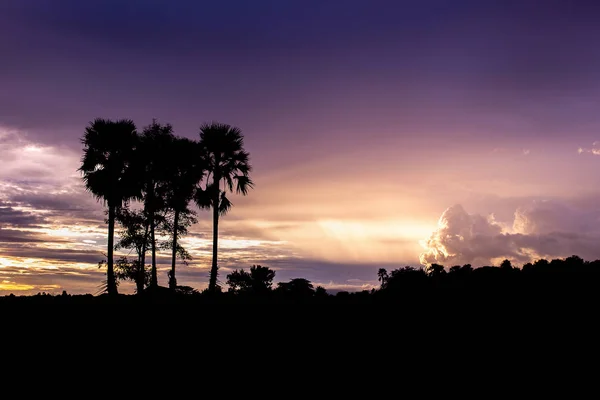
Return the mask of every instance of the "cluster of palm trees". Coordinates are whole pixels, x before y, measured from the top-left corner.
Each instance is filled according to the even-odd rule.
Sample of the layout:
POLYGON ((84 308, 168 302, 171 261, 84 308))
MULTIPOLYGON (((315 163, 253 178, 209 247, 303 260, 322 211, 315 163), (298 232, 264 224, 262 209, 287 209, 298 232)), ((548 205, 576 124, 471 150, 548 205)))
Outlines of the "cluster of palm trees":
POLYGON ((176 289, 175 267, 178 256, 184 261, 190 257, 187 251, 177 242, 195 220, 195 213, 189 206, 193 201, 201 209, 211 209, 213 213, 213 252, 208 291, 213 292, 218 289, 217 281, 218 267, 217 259, 219 218, 230 210, 232 204, 226 195, 228 191, 246 195, 253 184, 249 175, 251 169, 249 154, 245 151, 243 136, 239 128, 216 122, 203 124, 200 128, 198 141, 176 136, 171 125, 158 123, 155 119, 139 133, 134 122, 126 119, 113 121, 98 118, 88 124, 81 140, 84 146, 82 161, 79 170, 82 174, 86 189, 107 206, 108 240, 106 290, 108 294, 117 294, 117 279, 113 257, 113 250, 118 247, 135 249, 139 258, 133 264, 137 293, 142 293, 146 284, 151 288, 158 287, 156 260, 157 249, 166 248, 172 250, 171 269, 169 276, 169 288, 176 289), (123 227, 120 240, 115 245, 114 234, 116 221, 123 227), (150 275, 146 269, 146 255, 150 250, 152 259, 150 275), (157 244, 156 236, 165 233, 169 239, 163 244, 157 244), (137 209, 133 207, 133 203, 141 205, 137 209))

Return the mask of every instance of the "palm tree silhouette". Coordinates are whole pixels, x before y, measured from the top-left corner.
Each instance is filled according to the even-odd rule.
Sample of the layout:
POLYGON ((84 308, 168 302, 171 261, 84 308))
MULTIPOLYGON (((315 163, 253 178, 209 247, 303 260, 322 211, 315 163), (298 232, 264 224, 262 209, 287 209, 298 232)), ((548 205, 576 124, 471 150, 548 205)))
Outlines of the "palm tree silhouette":
POLYGON ((97 118, 87 126, 81 141, 84 146, 81 165, 78 171, 82 172, 86 190, 93 194, 97 199, 103 201, 108 208, 107 280, 106 289, 109 294, 117 294, 117 285, 114 272, 113 258, 114 240, 114 230, 116 211, 126 202, 137 195, 131 167, 132 154, 137 144, 137 136, 136 127, 133 121, 124 119, 115 121, 97 118))
POLYGON ((172 249, 171 272, 169 276, 169 287, 174 290, 177 285, 175 276, 176 260, 178 248, 178 236, 185 227, 185 223, 181 224, 182 215, 185 222, 195 222, 193 211, 188 206, 194 195, 197 186, 203 178, 205 170, 204 160, 199 155, 198 142, 185 138, 174 137, 170 144, 165 150, 165 155, 168 159, 166 174, 168 179, 161 188, 164 192, 165 203, 168 208, 173 211, 172 238, 172 249))
POLYGON ((381 288, 384 288, 388 278, 388 274, 386 269, 384 268, 380 268, 378 271, 377 276, 378 274, 378 281, 382 282, 381 283, 381 288))
POLYGON ((217 287, 218 265, 217 261, 218 245, 218 230, 219 216, 225 215, 233 205, 226 196, 227 191, 240 193, 245 196, 254 185, 249 176, 251 169, 249 161, 249 153, 244 150, 243 136, 239 128, 216 122, 205 124, 200 127, 200 154, 206 163, 207 173, 205 189, 198 188, 195 198, 198 207, 206 209, 213 208, 213 250, 209 284, 209 292, 215 292, 217 287), (221 191, 221 182, 224 186, 221 191))
POLYGON ((162 222, 163 217, 157 213, 165 208, 164 199, 161 195, 160 187, 168 178, 166 174, 169 158, 165 157, 164 151, 169 147, 174 138, 171 124, 162 125, 153 119, 152 123, 144 128, 140 140, 140 145, 137 152, 136 162, 137 166, 136 170, 139 174, 138 179, 141 184, 141 191, 143 196, 144 210, 148 218, 150 227, 150 239, 152 256, 151 277, 150 287, 154 288, 158 286, 156 259, 156 232, 157 228, 162 222))

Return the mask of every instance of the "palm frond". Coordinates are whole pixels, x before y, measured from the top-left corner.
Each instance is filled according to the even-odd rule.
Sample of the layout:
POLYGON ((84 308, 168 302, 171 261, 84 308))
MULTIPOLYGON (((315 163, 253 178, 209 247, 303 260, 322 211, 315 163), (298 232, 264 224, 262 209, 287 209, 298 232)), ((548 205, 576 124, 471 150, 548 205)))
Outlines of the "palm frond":
POLYGON ((252 168, 249 162, 249 153, 244 150, 244 143, 243 136, 239 128, 229 125, 216 122, 203 124, 200 128, 200 138, 199 147, 202 153, 206 157, 208 174, 221 176, 225 184, 226 189, 245 195, 254 185, 248 176, 252 168))
POLYGON ((230 192, 233 192, 234 188, 234 183, 231 174, 226 174, 224 177, 226 187, 228 188, 230 192))
POLYGON ((196 192, 194 196, 194 200, 197 206, 201 209, 210 209, 212 205, 212 201, 211 192, 210 188, 204 189, 197 187, 196 192))
POLYGON ((219 214, 222 216, 226 214, 231 209, 233 205, 230 200, 226 197, 226 193, 222 192, 220 197, 219 208, 219 214))
POLYGON ((125 179, 126 173, 137 138, 136 126, 133 121, 125 119, 114 121, 98 118, 88 124, 81 140, 84 146, 81 164, 79 170, 83 175, 83 180, 87 190, 100 200, 117 205, 131 196, 128 189, 132 186, 130 181, 125 179))
POLYGON ((236 193, 244 195, 248 195, 247 194, 249 190, 250 189, 254 187, 254 183, 249 176, 245 175, 237 175, 233 178, 236 180, 236 193))

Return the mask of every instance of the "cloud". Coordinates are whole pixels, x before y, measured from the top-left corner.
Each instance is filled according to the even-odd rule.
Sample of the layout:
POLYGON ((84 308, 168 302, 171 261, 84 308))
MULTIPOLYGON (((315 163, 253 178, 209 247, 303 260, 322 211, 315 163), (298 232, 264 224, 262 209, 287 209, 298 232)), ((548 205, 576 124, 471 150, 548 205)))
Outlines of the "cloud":
POLYGON ((598 232, 600 211, 596 209, 585 210, 571 206, 563 202, 556 200, 532 200, 526 204, 518 207, 514 214, 514 221, 512 227, 512 232, 525 235, 540 234, 548 234, 554 232, 572 232, 583 233, 598 232))
MULTIPOLYGON (((28 264, 52 264, 56 262, 85 264, 94 265, 106 258, 101 251, 95 250, 82 250, 66 248, 51 248, 44 246, 31 246, 21 245, 2 249, 2 256, 28 260, 28 264)), ((49 242, 43 242, 46 244, 49 242)), ((68 242, 63 243, 68 244, 68 242)))
MULTIPOLYGON (((96 293, 100 286, 104 277, 104 272, 98 269, 87 269, 64 267, 54 269, 40 268, 29 266, 25 268, 21 267, 8 267, 0 268, 0 295, 6 295, 12 293, 19 295, 25 295, 34 294, 40 292, 45 292, 58 294, 65 290, 73 294, 96 293)), ((130 284, 121 285, 128 288, 130 284)))
POLYGON ((20 210, 13 207, 11 203, 0 201, 0 226, 23 227, 29 227, 37 225, 44 222, 44 218, 29 211, 20 210))
POLYGON ((28 243, 44 243, 47 239, 36 233, 27 231, 22 231, 15 229, 8 229, 0 228, 0 244, 13 243, 25 244, 28 243))
POLYGON ((349 280, 348 283, 336 283, 332 281, 326 282, 312 282, 315 288, 321 286, 326 289, 329 294, 334 294, 341 291, 354 292, 366 290, 369 291, 372 289, 380 287, 380 284, 375 280, 367 282, 355 282, 349 280))
POLYGON ((593 155, 600 155, 600 141, 594 141, 591 148, 587 148, 579 147, 578 150, 578 154, 589 153, 593 155))
POLYGON ((0 150, 3 155, 3 164, 0 170, 0 180, 19 183, 20 186, 34 187, 41 185, 60 182, 64 183, 78 177, 77 169, 79 162, 79 155, 68 147, 44 145, 32 141, 18 131, 0 127, 0 150))
POLYGON ((10 201, 19 205, 33 208, 38 210, 59 211, 62 213, 70 211, 98 211, 98 206, 91 208, 92 202, 87 201, 87 194, 81 193, 58 192, 56 193, 29 193, 17 193, 9 197, 10 201))
POLYGON ((102 222, 102 208, 98 207, 94 199, 86 193, 80 175, 77 171, 80 161, 80 154, 69 148, 58 146, 45 145, 29 140, 25 134, 17 131, 0 126, 0 152, 3 156, 2 165, 0 169, 0 207, 9 207, 27 212, 30 216, 35 210, 35 215, 40 215, 40 211, 44 211, 44 216, 59 216, 64 219, 75 216, 74 212, 78 212, 80 217, 83 212, 102 222))
POLYGON ((542 201, 536 200, 517 208, 512 224, 499 223, 492 216, 486 217, 476 214, 468 214, 461 205, 455 205, 445 210, 438 222, 438 227, 422 245, 425 249, 420 256, 420 262, 425 265, 438 262, 447 266, 468 263, 478 266, 487 265, 495 265, 505 258, 517 263, 525 263, 540 258, 550 258, 565 257, 575 254, 587 259, 600 259, 600 249, 596 246, 600 239, 600 210, 596 209, 586 211, 580 210, 558 201, 542 201))

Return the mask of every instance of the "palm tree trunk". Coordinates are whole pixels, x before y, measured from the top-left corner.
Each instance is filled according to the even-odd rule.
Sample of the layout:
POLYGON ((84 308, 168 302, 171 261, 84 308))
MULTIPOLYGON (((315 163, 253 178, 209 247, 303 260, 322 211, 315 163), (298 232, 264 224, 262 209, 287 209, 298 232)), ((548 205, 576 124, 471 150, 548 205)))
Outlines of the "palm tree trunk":
POLYGON ((216 286, 218 270, 217 262, 218 244, 218 233, 219 211, 219 190, 213 200, 213 246, 212 263, 210 275, 209 286, 209 292, 216 292, 216 286))
POLYGON ((147 223, 145 224, 144 241, 142 244, 142 249, 140 266, 139 275, 138 279, 140 283, 139 284, 142 289, 142 291, 138 290, 138 294, 142 294, 143 288, 144 290, 145 276, 145 264, 147 248, 146 244, 147 240, 149 227, 147 223))
POLYGON ((178 224, 179 214, 179 210, 175 208, 174 219, 173 238, 172 261, 172 266, 171 273, 169 281, 169 285, 170 289, 174 290, 176 288, 177 284, 175 276, 176 261, 177 245, 178 224))
POLYGON ((158 286, 157 278, 156 261, 156 249, 155 234, 155 230, 154 215, 152 215, 150 223, 151 234, 152 260, 151 278, 151 282, 150 286, 154 288, 158 286))
POLYGON ((114 239, 115 212, 116 207, 113 205, 109 205, 108 222, 108 231, 107 268, 107 291, 109 295, 114 295, 118 294, 117 289, 114 272, 113 261, 114 239))
POLYGON ((136 282, 136 294, 141 295, 143 291, 144 287, 144 282, 143 275, 144 277, 143 263, 143 259, 141 253, 138 257, 138 268, 136 282))

